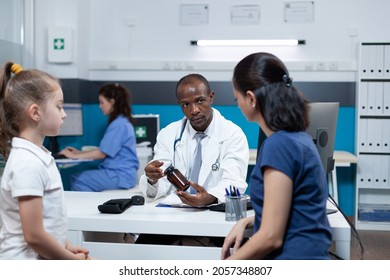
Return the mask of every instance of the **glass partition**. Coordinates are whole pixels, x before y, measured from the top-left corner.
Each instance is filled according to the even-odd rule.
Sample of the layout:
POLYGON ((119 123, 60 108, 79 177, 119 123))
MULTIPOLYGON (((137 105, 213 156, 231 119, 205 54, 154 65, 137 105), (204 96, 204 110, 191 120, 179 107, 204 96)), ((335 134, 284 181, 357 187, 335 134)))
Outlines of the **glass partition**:
POLYGON ((9 60, 17 62, 22 64, 23 53, 22 55, 24 41, 23 40, 24 36, 23 31, 24 0, 15 0, 11 1, 7 0, 0 0, 0 65, 9 60))

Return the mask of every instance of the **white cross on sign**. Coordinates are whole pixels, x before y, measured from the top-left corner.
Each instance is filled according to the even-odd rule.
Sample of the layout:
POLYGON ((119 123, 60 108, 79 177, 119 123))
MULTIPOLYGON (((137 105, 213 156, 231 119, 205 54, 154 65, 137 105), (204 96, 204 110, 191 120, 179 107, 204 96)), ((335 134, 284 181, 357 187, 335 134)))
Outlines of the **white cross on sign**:
POLYGON ((65 46, 65 39, 63 38, 55 38, 54 41, 54 50, 64 50, 65 46))
POLYGON ((147 135, 146 127, 144 126, 138 126, 140 127, 136 127, 135 132, 137 138, 145 138, 147 135))

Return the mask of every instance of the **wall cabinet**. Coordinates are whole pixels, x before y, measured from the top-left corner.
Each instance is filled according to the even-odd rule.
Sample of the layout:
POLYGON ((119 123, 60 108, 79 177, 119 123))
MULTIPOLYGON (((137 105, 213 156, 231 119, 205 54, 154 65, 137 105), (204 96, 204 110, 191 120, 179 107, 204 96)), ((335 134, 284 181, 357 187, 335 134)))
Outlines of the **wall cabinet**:
POLYGON ((383 230, 390 230, 390 185, 389 181, 390 165, 390 42, 386 43, 382 43, 362 42, 359 47, 359 68, 357 84, 356 113, 356 152, 358 159, 356 177, 356 208, 355 219, 356 229, 383 230))

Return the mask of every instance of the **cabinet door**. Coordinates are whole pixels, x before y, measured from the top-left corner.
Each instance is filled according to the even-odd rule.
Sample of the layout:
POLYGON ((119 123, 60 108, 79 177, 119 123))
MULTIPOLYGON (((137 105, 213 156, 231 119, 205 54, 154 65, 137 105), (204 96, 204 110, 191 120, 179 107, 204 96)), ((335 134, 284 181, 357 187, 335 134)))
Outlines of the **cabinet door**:
POLYGON ((367 77, 373 78, 376 74, 376 68, 377 70, 376 63, 376 56, 377 46, 373 45, 369 45, 368 48, 368 66, 367 77))
POLYGON ((390 164, 390 156, 386 155, 381 157, 380 176, 381 182, 381 187, 386 189, 390 188, 389 180, 390 164))
POLYGON ((382 160, 383 156, 379 156, 379 155, 377 156, 370 156, 371 158, 370 160, 373 166, 373 170, 372 168, 373 174, 372 172, 373 187, 378 188, 382 188, 383 186, 382 181, 382 177, 381 173, 382 169, 381 168, 382 160))
POLYGON ((378 45, 376 46, 375 55, 375 77, 378 78, 383 78, 384 76, 384 45, 378 45))
POLYGON ((390 78, 390 45, 385 45, 384 48, 384 78, 390 78))
POLYGON ((373 186, 373 167, 374 169, 373 162, 374 158, 370 155, 361 155, 357 164, 357 184, 358 188, 372 188, 373 186))
POLYGON ((368 82, 361 82, 360 84, 358 96, 358 113, 361 115, 367 115, 368 109, 367 110, 368 102, 368 82))
POLYGON ((375 84, 375 88, 374 95, 375 103, 374 114, 378 116, 382 116, 383 114, 383 82, 376 82, 375 84))
POLYGON ((382 152, 383 134, 383 130, 381 129, 383 124, 383 120, 381 119, 373 119, 371 124, 374 128, 373 129, 374 133, 373 140, 373 152, 380 153, 382 152))
POLYGON ((382 152, 387 153, 389 153, 390 151, 390 119, 383 119, 382 122, 382 152))
POLYGON ((375 82, 368 82, 368 87, 367 108, 367 114, 373 116, 371 115, 376 115, 376 112, 375 99, 377 87, 375 82))
POLYGON ((358 123, 359 125, 358 141, 359 151, 362 152, 366 152, 368 151, 367 138, 367 119, 360 119, 358 123))
POLYGON ((383 115, 388 116, 390 116, 390 81, 384 83, 383 92, 383 115))
POLYGON ((376 138, 376 132, 377 128, 375 126, 375 120, 373 119, 367 119, 367 134, 366 138, 367 146, 367 152, 375 152, 376 150, 375 145, 376 141, 375 136, 376 138))
POLYGON ((360 76, 364 78, 369 77, 369 60, 370 46, 364 45, 362 45, 361 47, 361 51, 360 68, 360 76))

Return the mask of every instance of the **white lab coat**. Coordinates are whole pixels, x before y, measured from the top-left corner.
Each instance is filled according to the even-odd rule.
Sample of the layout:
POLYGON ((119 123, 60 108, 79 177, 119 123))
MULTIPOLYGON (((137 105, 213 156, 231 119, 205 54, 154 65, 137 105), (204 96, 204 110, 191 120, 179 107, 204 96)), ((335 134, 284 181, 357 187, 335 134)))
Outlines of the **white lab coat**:
MULTIPOLYGON (((231 185, 239 188, 243 195, 247 186, 246 180, 249 157, 249 149, 247 139, 241 128, 221 115, 218 110, 213 109, 213 123, 211 131, 207 131, 209 138, 207 144, 204 148, 203 153, 202 165, 200 170, 198 184, 202 186, 212 195, 218 198, 219 202, 225 202, 225 189, 231 185)), ((158 160, 164 162, 163 170, 171 164, 172 164, 187 177, 193 160, 189 143, 190 143, 190 123, 187 121, 180 139, 173 148, 175 140, 179 138, 186 118, 170 124, 159 132, 154 150, 155 154, 153 160, 158 160)), ((176 200, 177 204, 181 202, 174 192, 174 188, 166 177, 161 178, 154 186, 147 183, 147 178, 144 173, 141 177, 139 183, 140 190, 149 198, 156 199, 171 193, 169 201, 176 200)))

